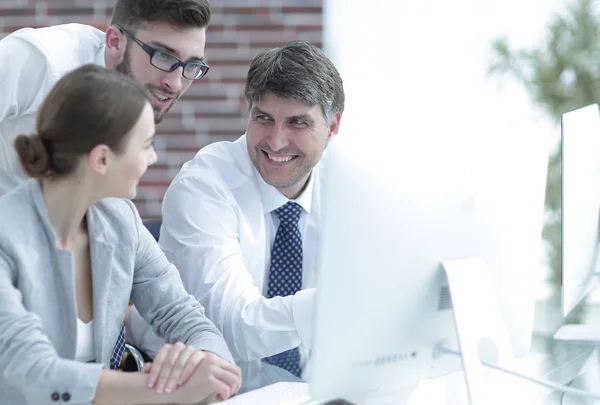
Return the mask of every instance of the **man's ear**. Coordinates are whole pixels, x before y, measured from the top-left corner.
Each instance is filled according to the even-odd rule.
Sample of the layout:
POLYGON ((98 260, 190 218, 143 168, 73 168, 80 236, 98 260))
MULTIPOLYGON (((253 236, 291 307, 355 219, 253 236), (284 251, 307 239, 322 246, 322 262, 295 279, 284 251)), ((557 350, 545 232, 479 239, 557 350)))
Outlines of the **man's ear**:
POLYGON ((328 138, 330 138, 338 133, 339 128, 341 120, 341 116, 342 116, 341 112, 337 112, 329 124, 329 131, 328 138))
POLYGON ((108 146, 103 144, 95 146, 89 153, 88 156, 88 163, 93 172, 97 173, 101 175, 105 175, 111 162, 112 156, 112 152, 108 146))
POLYGON ((106 31, 105 38, 106 42, 105 57, 107 64, 107 67, 112 68, 112 66, 108 66, 113 64, 115 65, 121 62, 125 53, 127 44, 127 38, 117 27, 113 26, 109 26, 106 31))

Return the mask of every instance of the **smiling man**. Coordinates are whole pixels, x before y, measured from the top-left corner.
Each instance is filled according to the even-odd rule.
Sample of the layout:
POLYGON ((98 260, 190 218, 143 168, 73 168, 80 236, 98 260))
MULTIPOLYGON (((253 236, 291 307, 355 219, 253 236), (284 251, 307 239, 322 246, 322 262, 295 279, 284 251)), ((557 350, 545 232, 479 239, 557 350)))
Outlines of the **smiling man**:
POLYGON ((222 332, 237 361, 249 361, 261 359, 300 375, 306 351, 311 346, 313 301, 315 296, 316 262, 321 230, 321 185, 324 153, 328 142, 338 131, 344 106, 343 83, 334 65, 317 47, 302 41, 294 41, 283 47, 263 52, 253 59, 247 78, 245 92, 249 115, 246 134, 236 141, 215 143, 204 148, 189 162, 185 164, 168 189, 163 204, 163 223, 160 239, 161 247, 180 271, 187 290, 203 304, 209 317, 222 332))
POLYGON ((113 10, 111 25, 105 33, 89 25, 73 24, 59 25, 37 29, 25 28, 12 33, 0 41, 0 122, 0 196, 27 179, 17 160, 13 143, 17 135, 33 133, 37 111, 43 100, 55 83, 67 73, 85 64, 93 63, 122 72, 134 78, 151 92, 155 121, 159 122, 194 80, 199 80, 207 73, 208 67, 203 61, 207 26, 211 16, 211 9, 208 0, 118 0, 113 10))

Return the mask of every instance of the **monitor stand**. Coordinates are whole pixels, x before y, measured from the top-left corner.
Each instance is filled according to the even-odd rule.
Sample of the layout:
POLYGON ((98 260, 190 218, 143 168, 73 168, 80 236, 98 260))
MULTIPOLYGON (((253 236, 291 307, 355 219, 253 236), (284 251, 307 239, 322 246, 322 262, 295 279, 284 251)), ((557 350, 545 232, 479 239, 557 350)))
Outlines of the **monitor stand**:
POLYGON ((487 362, 501 366, 510 366, 514 360, 511 347, 488 268, 484 260, 478 257, 445 261, 442 264, 447 277, 452 303, 459 351, 462 358, 466 387, 466 393, 469 400, 469 405, 487 405, 501 403, 501 396, 486 384, 486 371, 481 361, 487 362))
MULTIPOLYGON (((600 345, 600 326, 583 324, 565 324, 558 329, 553 338, 567 343, 580 344, 600 345)), ((595 253, 595 272, 592 273, 585 282, 587 286, 585 291, 583 292, 581 301, 593 291, 600 283, 600 256, 597 245, 595 253)), ((564 305, 564 290, 563 293, 562 303, 563 307, 563 316, 566 316, 564 305)))
POLYGON ((584 344, 600 346, 600 326, 583 324, 566 324, 559 328, 553 337, 556 340, 562 341, 566 343, 579 344, 584 344))

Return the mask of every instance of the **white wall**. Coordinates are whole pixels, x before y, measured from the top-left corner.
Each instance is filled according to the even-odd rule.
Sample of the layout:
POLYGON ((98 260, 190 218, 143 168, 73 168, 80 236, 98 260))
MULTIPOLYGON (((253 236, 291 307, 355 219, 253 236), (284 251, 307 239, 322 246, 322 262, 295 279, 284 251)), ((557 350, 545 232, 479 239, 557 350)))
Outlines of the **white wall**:
POLYGON ((509 123, 531 122, 540 118, 521 89, 513 83, 508 83, 503 90, 498 87, 498 81, 485 77, 491 40, 500 34, 508 35, 514 45, 533 45, 539 40, 551 12, 559 4, 558 0, 453 0, 408 1, 372 0, 367 2, 352 0, 325 0, 325 48, 339 68, 345 83, 348 102, 344 125, 352 137, 368 127, 372 129, 368 139, 381 141, 382 132, 400 143, 417 141, 414 131, 422 128, 437 135, 441 142, 463 134, 465 130, 484 122, 509 123), (369 120, 364 120, 365 114, 372 114, 369 120))
MULTIPOLYGON (((564 9, 567 0, 443 0, 413 1, 371 0, 367 2, 354 0, 325 0, 325 50, 339 69, 345 84, 347 102, 340 133, 343 137, 359 137, 365 146, 365 153, 376 153, 384 149, 397 151, 398 159, 391 164, 401 172, 409 171, 425 157, 437 163, 413 177, 415 182, 437 181, 441 185, 437 192, 446 195, 457 191, 457 183, 440 181, 445 175, 449 180, 452 176, 471 180, 479 174, 474 167, 473 155, 478 155, 478 162, 488 159, 483 154, 498 151, 506 156, 496 156, 496 168, 501 173, 510 160, 508 156, 526 143, 533 143, 546 153, 556 143, 560 129, 540 110, 535 108, 524 89, 513 80, 503 80, 485 75, 491 55, 491 41, 500 35, 508 36, 512 45, 518 47, 531 47, 543 40, 546 26, 553 12, 564 9)), ((538 273, 540 289, 546 274, 541 269, 538 273)))

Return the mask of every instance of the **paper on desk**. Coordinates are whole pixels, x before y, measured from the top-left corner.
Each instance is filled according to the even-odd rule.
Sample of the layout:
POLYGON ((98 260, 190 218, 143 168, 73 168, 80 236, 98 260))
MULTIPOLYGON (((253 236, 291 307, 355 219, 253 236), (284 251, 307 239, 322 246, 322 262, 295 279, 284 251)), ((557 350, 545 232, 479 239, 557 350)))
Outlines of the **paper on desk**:
POLYGON ((309 388, 307 383, 289 382, 279 382, 256 390, 250 391, 221 402, 224 405, 299 405, 310 401, 310 397, 309 388))

